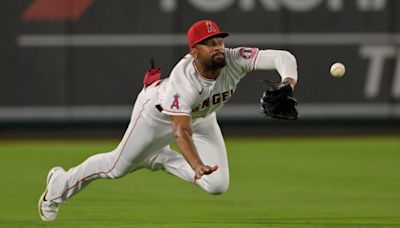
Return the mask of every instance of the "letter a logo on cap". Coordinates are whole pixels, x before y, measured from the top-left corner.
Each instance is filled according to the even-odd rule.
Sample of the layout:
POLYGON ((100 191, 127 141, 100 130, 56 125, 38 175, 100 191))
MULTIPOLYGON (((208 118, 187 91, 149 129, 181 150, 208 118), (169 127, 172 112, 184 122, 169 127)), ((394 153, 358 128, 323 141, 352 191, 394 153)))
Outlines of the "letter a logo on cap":
POLYGON ((208 33, 216 32, 216 30, 213 26, 213 25, 210 21, 206 21, 205 24, 207 28, 208 33))

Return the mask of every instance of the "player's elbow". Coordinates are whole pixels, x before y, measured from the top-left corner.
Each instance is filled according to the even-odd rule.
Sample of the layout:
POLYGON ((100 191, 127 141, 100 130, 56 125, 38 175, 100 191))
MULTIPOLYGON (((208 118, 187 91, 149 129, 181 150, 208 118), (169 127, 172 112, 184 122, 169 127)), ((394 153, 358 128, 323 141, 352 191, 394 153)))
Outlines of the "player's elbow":
POLYGON ((281 53, 281 57, 285 59, 286 59, 286 61, 292 62, 297 68, 297 62, 296 58, 291 52, 284 50, 282 50, 281 53))
POLYGON ((276 63, 276 67, 281 76, 283 80, 286 78, 290 78, 291 80, 291 84, 293 87, 295 83, 296 84, 298 78, 297 67, 297 61, 294 55, 288 51, 282 49, 279 53, 279 58, 277 58, 276 63))

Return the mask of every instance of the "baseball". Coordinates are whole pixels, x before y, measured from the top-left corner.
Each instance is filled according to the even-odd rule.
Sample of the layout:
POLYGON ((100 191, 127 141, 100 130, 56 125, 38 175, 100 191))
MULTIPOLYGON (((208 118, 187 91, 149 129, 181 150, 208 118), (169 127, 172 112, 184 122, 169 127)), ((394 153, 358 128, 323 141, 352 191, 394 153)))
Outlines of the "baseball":
POLYGON ((340 78, 344 76, 345 72, 345 67, 342 63, 336 62, 338 63, 334 63, 331 67, 330 69, 330 73, 333 77, 337 78, 340 78))

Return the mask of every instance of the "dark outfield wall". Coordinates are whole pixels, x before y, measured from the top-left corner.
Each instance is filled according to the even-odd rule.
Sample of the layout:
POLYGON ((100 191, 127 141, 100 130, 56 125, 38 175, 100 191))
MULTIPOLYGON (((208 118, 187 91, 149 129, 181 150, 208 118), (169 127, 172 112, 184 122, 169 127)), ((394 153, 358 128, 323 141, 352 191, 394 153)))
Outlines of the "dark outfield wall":
MULTIPOLYGON (((269 48, 290 50, 298 59, 300 81, 295 92, 300 103, 299 108, 304 118, 370 117, 392 118, 400 116, 400 50, 400 1, 391 0, 209 0, 39 0, 0 1, 0 121, 12 120, 51 119, 59 120, 80 119, 119 119, 128 117, 136 95, 141 90, 143 73, 148 69, 150 57, 154 57, 166 76, 171 69, 188 50, 185 38, 186 29, 196 20, 207 18, 217 21, 222 29, 232 33, 226 40, 226 46, 254 46, 265 49, 269 48), (335 79, 329 76, 329 66, 336 61, 341 61, 348 67, 344 79, 335 79)), ((260 80, 265 78, 279 79, 275 71, 250 73, 242 82, 235 95, 225 109, 219 113, 222 118, 250 118, 258 116, 257 107, 262 88, 260 80)))

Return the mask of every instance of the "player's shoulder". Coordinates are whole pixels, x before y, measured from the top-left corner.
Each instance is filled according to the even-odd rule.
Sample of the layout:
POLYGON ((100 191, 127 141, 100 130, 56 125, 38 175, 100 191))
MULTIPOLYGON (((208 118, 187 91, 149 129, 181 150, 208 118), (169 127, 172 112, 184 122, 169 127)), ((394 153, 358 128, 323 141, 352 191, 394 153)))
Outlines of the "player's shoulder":
POLYGON ((176 80, 187 80, 191 77, 189 76, 195 73, 195 69, 193 65, 193 62, 194 58, 189 54, 187 54, 176 64, 172 71, 169 77, 176 78, 176 80))
POLYGON ((193 57, 189 54, 187 54, 177 63, 171 72, 169 78, 169 82, 171 86, 178 87, 182 90, 185 90, 189 92, 197 87, 197 85, 194 74, 195 76, 196 71, 193 65, 193 57))
POLYGON ((176 66, 180 66, 184 67, 189 65, 193 60, 194 59, 192 55, 188 54, 186 54, 176 65, 176 66))
POLYGON ((190 54, 186 54, 174 67, 171 73, 172 74, 187 74, 187 71, 194 67, 192 66, 193 58, 190 54))

